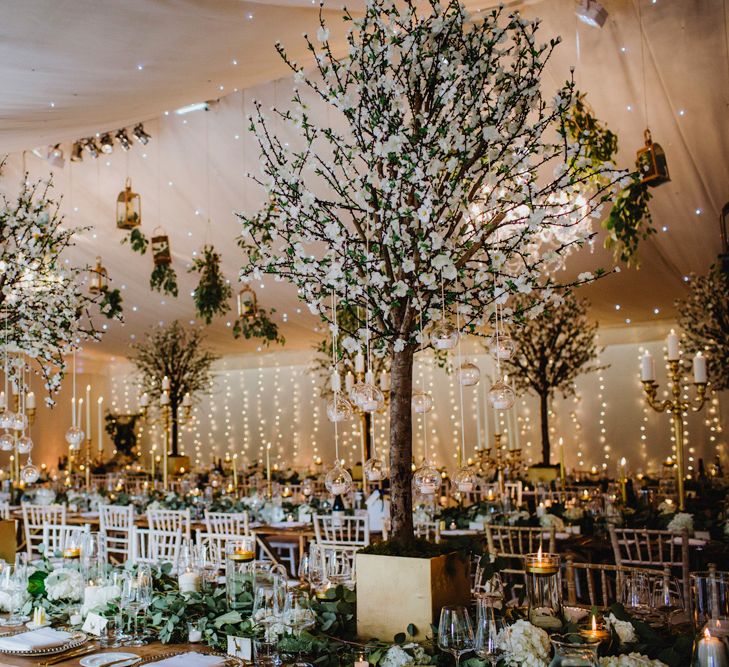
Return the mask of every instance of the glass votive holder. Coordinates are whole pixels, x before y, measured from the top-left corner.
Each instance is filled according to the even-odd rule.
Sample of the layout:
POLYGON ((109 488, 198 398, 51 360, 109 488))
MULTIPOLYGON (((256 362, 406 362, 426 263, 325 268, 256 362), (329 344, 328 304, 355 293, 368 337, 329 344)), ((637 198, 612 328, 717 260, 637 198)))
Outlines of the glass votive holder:
POLYGON ((598 655, 599 641, 588 641, 584 643, 577 643, 570 641, 568 637, 554 637, 549 638, 554 650, 554 656, 548 667, 598 667, 598 655))
POLYGON ((526 555, 525 562, 528 609, 528 618, 531 623, 546 630, 559 628, 562 624, 560 619, 561 613, 561 593, 560 556, 556 554, 542 553, 540 549, 537 553, 526 555))
POLYGON ((279 658, 277 646, 277 642, 264 639, 253 639, 254 664, 258 667, 276 667, 279 663, 279 658))
POLYGON ((231 609, 240 609, 250 604, 253 591, 253 581, 255 569, 255 539, 251 536, 229 541, 226 547, 225 577, 226 581, 226 595, 228 604, 231 609))
POLYGON ((729 572, 710 570, 690 573, 690 577, 693 602, 692 608, 694 628, 697 633, 710 621, 722 621, 722 634, 729 634, 729 572))
POLYGON ((729 667, 729 653, 725 644, 720 638, 715 636, 710 631, 708 626, 702 632, 698 634, 696 640, 694 648, 694 659, 693 663, 694 667, 729 667))
POLYGON ((202 641, 203 635, 203 631, 202 624, 200 620, 193 621, 187 622, 188 636, 188 643, 198 643, 202 641))

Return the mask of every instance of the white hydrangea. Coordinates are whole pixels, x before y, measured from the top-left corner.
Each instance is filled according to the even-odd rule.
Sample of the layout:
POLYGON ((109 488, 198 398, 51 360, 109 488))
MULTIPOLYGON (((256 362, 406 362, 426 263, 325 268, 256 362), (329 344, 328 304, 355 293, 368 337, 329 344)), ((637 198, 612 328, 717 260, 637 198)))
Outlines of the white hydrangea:
POLYGON ((522 510, 518 511, 513 511, 508 513, 507 517, 507 521, 510 525, 514 525, 522 520, 529 520, 530 516, 529 512, 522 510))
POLYGON ((558 531, 563 531, 565 526, 563 520, 559 517, 552 514, 546 513, 540 517, 540 524, 542 527, 549 528, 554 527, 558 531))
POLYGON ((608 629, 614 628, 620 640, 621 644, 628 644, 636 642, 638 639, 633 626, 629 621, 622 621, 617 619, 613 613, 610 613, 605 620, 605 623, 608 629))
POLYGON ((382 667, 403 667, 415 664, 413 657, 409 654, 399 645, 393 645, 387 650, 379 664, 382 667))
POLYGON ((584 516, 584 511, 582 507, 576 506, 571 506, 564 509, 563 517, 569 521, 577 521, 581 520, 584 516))
POLYGON ((527 621, 520 619, 500 632, 498 638, 498 645, 504 652, 504 659, 507 665, 523 667, 546 667, 548 663, 548 658, 550 651, 550 643, 548 634, 542 629, 535 626, 527 621))
POLYGON ((688 530, 689 534, 692 534, 694 530, 693 515, 689 513, 683 513, 679 512, 674 515, 667 527, 668 531, 681 532, 684 530, 688 530))
POLYGON ((659 512, 663 514, 671 514, 675 513, 676 509, 676 505, 671 499, 666 499, 659 504, 658 507, 659 512))
POLYGON ((636 653, 624 654, 616 656, 607 656, 599 659, 599 663, 600 667, 667 667, 666 663, 656 659, 651 659, 644 655, 636 653))
POLYGON ((45 581, 45 587, 49 600, 62 600, 77 601, 81 599, 84 586, 82 576, 77 570, 66 568, 60 568, 50 573, 45 581))

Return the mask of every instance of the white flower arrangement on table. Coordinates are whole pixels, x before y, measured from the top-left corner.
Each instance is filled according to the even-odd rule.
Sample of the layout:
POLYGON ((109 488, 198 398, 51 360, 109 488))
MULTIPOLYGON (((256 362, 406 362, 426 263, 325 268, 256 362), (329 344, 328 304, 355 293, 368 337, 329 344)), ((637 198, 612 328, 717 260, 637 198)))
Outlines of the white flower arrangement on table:
POLYGON ((614 656, 607 656, 599 658, 599 663, 600 667, 668 667, 665 662, 655 659, 651 659, 644 655, 636 653, 624 654, 614 656))
POLYGON ((422 645, 415 642, 411 642, 403 645, 394 645, 389 648, 378 663, 378 667, 406 667, 412 665, 418 665, 429 664, 430 658, 426 653, 422 645))
POLYGON ((514 525, 521 521, 528 521, 530 518, 530 512, 523 510, 519 510, 507 513, 507 521, 509 525, 514 525))
POLYGON ((608 630, 614 629, 619 639, 621 644, 630 644, 636 642, 638 638, 633 625, 630 621, 624 621, 618 620, 614 614, 610 613, 605 619, 605 624, 608 630))
POLYGON ((563 531, 565 527, 564 521, 559 517, 553 514, 546 513, 540 517, 540 526, 547 528, 554 527, 556 531, 563 531))
POLYGON ((667 526, 667 530, 675 532, 680 532, 687 530, 690 535, 694 532, 693 514, 680 512, 675 514, 667 526))
POLYGON ((584 518, 584 508, 577 506, 569 506, 564 509, 563 516, 569 523, 580 521, 584 518))
POLYGON ((551 646, 547 632, 525 620, 519 619, 513 624, 505 628, 499 633, 497 641, 504 654, 503 658, 506 665, 522 667, 547 667, 551 646))
POLYGON ((45 580, 45 588, 48 599, 54 601, 60 600, 75 601, 80 601, 84 590, 84 584, 83 579, 79 571, 69 568, 59 568, 49 573, 45 580))
POLYGON ((677 508, 676 504, 670 499, 666 499, 659 504, 657 509, 660 513, 665 514, 673 514, 676 512, 677 508))

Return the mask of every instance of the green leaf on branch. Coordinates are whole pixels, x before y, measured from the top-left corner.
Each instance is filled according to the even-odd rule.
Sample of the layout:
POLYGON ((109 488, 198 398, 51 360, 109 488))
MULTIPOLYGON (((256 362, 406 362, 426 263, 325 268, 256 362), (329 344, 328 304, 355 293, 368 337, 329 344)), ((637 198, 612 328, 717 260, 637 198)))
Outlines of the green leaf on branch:
POLYGON ((102 297, 99 303, 99 311, 108 319, 119 319, 123 311, 122 306, 123 300, 119 289, 110 290, 107 286, 101 291, 102 297))
MULTIPOLYGON (((242 336, 247 339, 258 338, 262 340, 267 347, 270 342, 274 342, 283 345, 286 339, 279 332, 277 324, 271 320, 267 310, 261 307, 257 307, 254 313, 248 315, 244 315, 235 320, 233 328, 233 334, 236 339, 242 336)), ((275 313, 276 309, 271 309, 270 313, 275 313)))
POLYGON ((122 244, 129 243, 132 251, 137 252, 143 256, 146 252, 149 241, 139 227, 136 227, 131 230, 129 234, 123 238, 121 242, 122 244))
POLYGON ((200 274, 199 282, 193 293, 193 298, 198 316, 205 320, 206 324, 210 324, 215 315, 223 315, 231 309, 228 302, 232 295, 232 289, 222 273, 220 265, 221 257, 212 246, 205 245, 202 250, 201 256, 193 260, 192 264, 187 273, 196 272, 200 274))
POLYGON ((646 239, 657 231, 652 225, 652 218, 648 206, 651 196, 648 186, 642 182, 638 173, 634 173, 630 184, 620 192, 603 226, 608 233, 605 240, 605 247, 613 250, 614 259, 624 262, 629 266, 639 266, 637 254, 639 242, 646 239))
POLYGON ((171 264, 156 264, 150 277, 150 289, 176 297, 178 296, 177 275, 171 264))

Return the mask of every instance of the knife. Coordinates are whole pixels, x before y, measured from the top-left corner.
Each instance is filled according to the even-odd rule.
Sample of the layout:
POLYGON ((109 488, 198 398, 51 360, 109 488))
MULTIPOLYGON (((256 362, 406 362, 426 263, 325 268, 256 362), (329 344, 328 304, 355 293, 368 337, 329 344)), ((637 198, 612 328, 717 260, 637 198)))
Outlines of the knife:
POLYGON ((104 663, 99 667, 111 667, 132 661, 129 663, 128 667, 135 665, 142 660, 141 656, 134 658, 124 658, 112 661, 113 662, 104 663))
POLYGON ((92 646, 85 646, 59 655, 38 663, 41 667, 45 667, 59 663, 69 659, 82 656, 94 652, 98 651, 98 647, 92 646))

